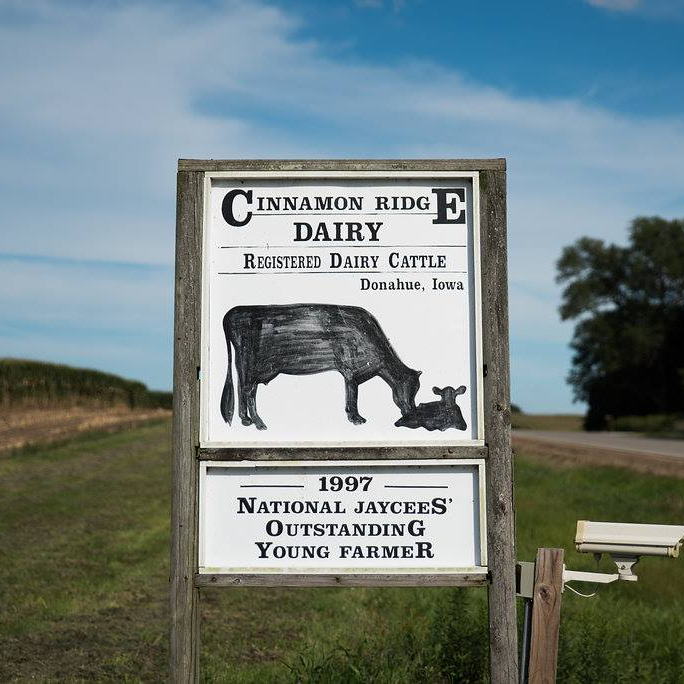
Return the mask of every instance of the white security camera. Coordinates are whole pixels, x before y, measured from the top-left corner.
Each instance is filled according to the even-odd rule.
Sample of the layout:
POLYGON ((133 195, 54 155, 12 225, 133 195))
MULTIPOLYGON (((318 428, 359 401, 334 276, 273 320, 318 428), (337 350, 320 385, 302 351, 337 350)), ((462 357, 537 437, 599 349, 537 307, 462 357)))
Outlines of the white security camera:
POLYGON ((582 552, 599 553, 678 557, 680 547, 684 538, 684 526, 670 525, 597 522, 578 520, 575 543, 578 551, 582 552))
POLYGON ((598 555, 605 553, 609 554, 617 565, 620 578, 635 581, 636 577, 632 572, 632 566, 643 556, 678 557, 680 547, 684 538, 684 526, 671 525, 598 522, 579 520, 577 524, 575 543, 578 551, 598 555))

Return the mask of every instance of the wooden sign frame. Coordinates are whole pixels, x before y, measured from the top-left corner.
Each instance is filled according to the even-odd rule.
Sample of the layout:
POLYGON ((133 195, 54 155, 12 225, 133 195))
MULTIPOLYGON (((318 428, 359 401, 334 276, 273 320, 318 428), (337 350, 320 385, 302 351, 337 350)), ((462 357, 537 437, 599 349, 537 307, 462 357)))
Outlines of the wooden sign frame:
POLYGON ((488 586, 491 682, 517 682, 517 645, 512 457, 510 442, 510 405, 506 229, 506 168, 504 159, 471 160, 178 160, 174 345, 173 490, 172 503, 170 596, 171 606, 170 655, 171 681, 197 682, 199 674, 199 595, 201 586, 438 586, 488 586), (356 447, 344 450, 347 460, 481 459, 486 466, 487 575, 403 574, 214 575, 198 573, 198 512, 200 463, 206 461, 323 461, 340 459, 339 448, 199 448, 199 395, 203 228, 207 172, 272 172, 360 172, 471 172, 479 174, 479 195, 482 325, 482 377, 485 442, 483 446, 356 447))

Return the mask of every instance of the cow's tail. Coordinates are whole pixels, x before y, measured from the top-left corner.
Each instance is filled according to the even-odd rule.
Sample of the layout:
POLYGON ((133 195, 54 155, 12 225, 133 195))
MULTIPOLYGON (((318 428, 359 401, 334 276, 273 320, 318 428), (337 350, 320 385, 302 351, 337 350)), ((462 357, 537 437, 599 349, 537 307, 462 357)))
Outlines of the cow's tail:
POLYGON ((230 311, 224 316, 223 323, 223 328, 226 342, 227 352, 227 366, 226 377, 222 393, 220 405, 221 415, 226 423, 231 424, 234 410, 234 393, 232 375, 232 355, 229 316, 230 311))

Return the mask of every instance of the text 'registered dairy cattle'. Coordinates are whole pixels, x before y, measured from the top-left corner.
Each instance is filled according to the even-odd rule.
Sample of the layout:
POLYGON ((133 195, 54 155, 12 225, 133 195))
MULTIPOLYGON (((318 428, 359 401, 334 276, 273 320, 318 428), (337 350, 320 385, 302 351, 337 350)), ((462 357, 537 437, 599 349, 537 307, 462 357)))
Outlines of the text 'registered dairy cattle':
POLYGON ((237 306, 229 310, 223 318, 223 327, 227 345, 228 367, 220 407, 225 422, 231 424, 234 408, 231 346, 235 351, 235 364, 237 373, 238 411, 243 425, 255 425, 260 431, 267 427, 257 413, 256 396, 258 383, 267 384, 279 374, 304 375, 336 370, 344 377, 346 397, 345 407, 348 420, 355 424, 365 423, 365 419, 358 414, 358 385, 378 375, 392 388, 393 399, 403 416, 415 407, 415 397, 419 388, 419 372, 408 367, 398 357, 376 319, 362 307, 321 304, 295 304, 288 305, 237 306))

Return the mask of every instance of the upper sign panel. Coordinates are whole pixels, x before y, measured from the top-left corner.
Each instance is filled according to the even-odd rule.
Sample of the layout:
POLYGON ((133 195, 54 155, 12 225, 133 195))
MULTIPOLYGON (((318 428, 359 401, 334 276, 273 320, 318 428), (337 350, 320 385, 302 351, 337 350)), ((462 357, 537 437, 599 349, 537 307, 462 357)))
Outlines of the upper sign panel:
POLYGON ((482 443, 479 247, 477 173, 388 175, 360 173, 348 175, 207 174, 203 256, 202 341, 200 440, 203 446, 383 446, 482 443))

